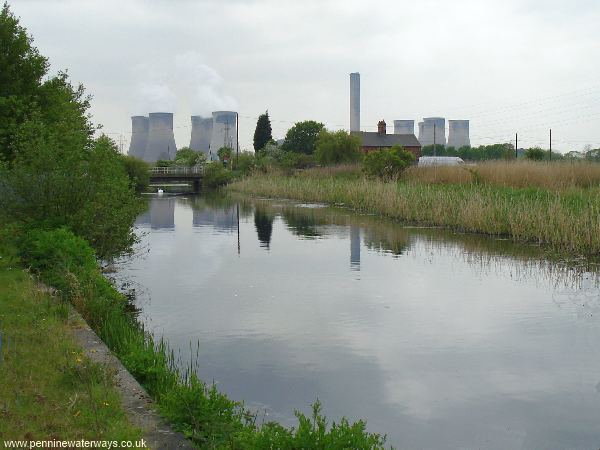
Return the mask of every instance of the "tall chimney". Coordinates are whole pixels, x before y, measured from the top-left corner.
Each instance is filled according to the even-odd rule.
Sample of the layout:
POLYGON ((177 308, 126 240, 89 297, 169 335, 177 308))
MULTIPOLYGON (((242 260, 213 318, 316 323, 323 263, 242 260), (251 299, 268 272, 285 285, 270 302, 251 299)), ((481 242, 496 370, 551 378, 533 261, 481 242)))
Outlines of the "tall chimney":
POLYGON ((351 73, 350 76, 350 131, 360 131, 360 75, 357 71, 357 73, 351 73))
POLYGON ((191 132, 190 148, 198 152, 203 152, 208 156, 209 152, 213 126, 213 117, 207 118, 199 116, 191 116, 191 123, 192 127, 191 132))
POLYGON ((384 120, 382 120, 377 123, 378 128, 378 134, 386 134, 386 123, 384 120))
POLYGON ((148 117, 142 116, 131 116, 132 124, 132 134, 129 148, 128 155, 141 159, 143 159, 147 144, 149 129, 149 121, 148 117))
POLYGON ((173 160, 177 151, 173 131, 173 113, 156 112, 149 114, 149 125, 148 140, 143 159, 148 162, 155 162, 158 160, 173 160))

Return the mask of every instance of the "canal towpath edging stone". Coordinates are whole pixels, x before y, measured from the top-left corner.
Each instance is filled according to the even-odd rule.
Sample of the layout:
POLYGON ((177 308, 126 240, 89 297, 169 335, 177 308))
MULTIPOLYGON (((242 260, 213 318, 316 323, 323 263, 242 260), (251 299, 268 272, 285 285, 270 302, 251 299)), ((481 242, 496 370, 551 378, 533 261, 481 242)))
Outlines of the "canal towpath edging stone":
POLYGON ((145 390, 126 369, 121 362, 110 350, 92 329, 78 312, 71 307, 72 321, 75 325, 73 331, 76 342, 81 346, 86 356, 94 362, 107 366, 115 372, 114 380, 116 388, 120 394, 123 408, 132 424, 140 428, 146 443, 146 448, 154 450, 191 450, 195 449, 182 433, 174 431, 166 421, 156 413, 154 406, 154 402, 145 390))

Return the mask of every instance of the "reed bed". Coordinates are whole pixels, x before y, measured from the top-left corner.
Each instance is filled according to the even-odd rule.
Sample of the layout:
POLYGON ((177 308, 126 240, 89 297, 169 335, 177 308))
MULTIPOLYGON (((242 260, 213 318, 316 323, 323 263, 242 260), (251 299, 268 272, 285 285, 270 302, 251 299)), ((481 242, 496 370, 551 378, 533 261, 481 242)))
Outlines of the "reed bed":
POLYGON ((405 173, 404 178, 411 182, 431 184, 461 184, 476 183, 500 186, 521 188, 536 187, 553 190, 557 190, 573 188, 588 188, 600 186, 600 164, 585 162, 545 162, 523 161, 494 161, 471 165, 427 167, 412 167, 405 173))
POLYGON ((600 195, 598 190, 585 189, 554 190, 531 188, 523 189, 487 184, 439 184, 419 182, 388 183, 360 178, 351 180, 332 176, 312 177, 305 174, 301 176, 254 176, 232 184, 229 189, 259 196, 292 198, 303 201, 339 204, 364 212, 381 214, 398 220, 432 226, 442 226, 461 231, 507 236, 515 240, 545 244, 557 251, 586 256, 600 254, 600 195))

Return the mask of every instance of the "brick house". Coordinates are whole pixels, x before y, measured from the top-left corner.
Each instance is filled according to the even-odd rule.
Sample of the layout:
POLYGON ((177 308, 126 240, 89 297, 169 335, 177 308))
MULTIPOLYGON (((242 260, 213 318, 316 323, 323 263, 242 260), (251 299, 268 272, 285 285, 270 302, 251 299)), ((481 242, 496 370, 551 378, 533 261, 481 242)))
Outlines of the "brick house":
POLYGON ((378 132, 353 132, 350 134, 359 136, 361 140, 361 150, 366 153, 384 148, 390 148, 394 146, 399 145, 414 154, 417 159, 421 156, 421 145, 414 134, 387 134, 385 120, 378 121, 378 132))

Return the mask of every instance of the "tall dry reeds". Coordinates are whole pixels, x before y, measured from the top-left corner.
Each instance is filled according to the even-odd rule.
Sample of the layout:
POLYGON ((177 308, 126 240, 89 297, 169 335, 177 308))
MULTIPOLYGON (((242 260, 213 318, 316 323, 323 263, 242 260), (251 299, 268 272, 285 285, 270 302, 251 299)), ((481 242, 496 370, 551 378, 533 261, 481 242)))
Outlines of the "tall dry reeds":
MULTIPOLYGON (((342 204, 360 211, 380 214, 404 221, 430 225, 443 226, 462 231, 508 236, 515 240, 549 244, 552 248, 572 254, 600 255, 600 191, 595 189, 550 190, 546 189, 520 189, 489 184, 437 184, 421 182, 388 183, 361 178, 357 179, 347 179, 331 176, 311 176, 305 175, 292 177, 272 176, 261 176, 251 177, 231 185, 230 189, 261 196, 290 198, 306 201, 342 204)), ((539 177, 538 182, 547 178, 539 177)), ((509 183, 507 175, 504 182, 509 183)), ((564 180, 563 186, 569 186, 564 180)))
POLYGON ((495 161, 470 165, 426 167, 412 167, 406 172, 404 177, 407 181, 430 184, 460 184, 475 183, 520 188, 535 187, 553 190, 559 190, 573 188, 587 188, 600 186, 600 164, 585 162, 552 162, 516 161, 495 161))

